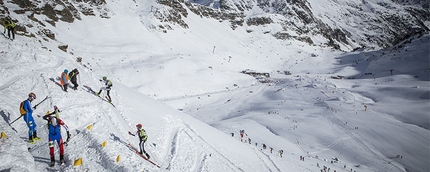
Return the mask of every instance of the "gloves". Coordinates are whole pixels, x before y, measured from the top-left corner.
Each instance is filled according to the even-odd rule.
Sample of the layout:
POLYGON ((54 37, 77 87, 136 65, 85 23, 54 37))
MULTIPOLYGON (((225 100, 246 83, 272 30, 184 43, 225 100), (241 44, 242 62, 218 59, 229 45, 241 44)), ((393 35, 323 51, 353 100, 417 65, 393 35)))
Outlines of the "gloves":
POLYGON ((129 130, 128 134, 133 135, 129 130))
POLYGON ((99 81, 102 81, 100 78, 99 81))

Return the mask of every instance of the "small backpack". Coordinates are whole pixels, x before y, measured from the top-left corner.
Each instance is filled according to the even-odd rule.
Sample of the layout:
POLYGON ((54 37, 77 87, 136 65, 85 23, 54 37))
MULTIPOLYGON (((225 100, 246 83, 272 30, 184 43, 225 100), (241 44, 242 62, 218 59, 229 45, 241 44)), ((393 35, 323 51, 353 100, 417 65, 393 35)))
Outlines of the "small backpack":
POLYGON ((27 113, 25 109, 24 108, 24 102, 23 100, 20 104, 20 113, 21 115, 25 115, 27 113))
POLYGON ((69 75, 69 79, 71 79, 73 77, 74 73, 74 71, 70 71, 72 72, 69 72, 68 77, 69 75))

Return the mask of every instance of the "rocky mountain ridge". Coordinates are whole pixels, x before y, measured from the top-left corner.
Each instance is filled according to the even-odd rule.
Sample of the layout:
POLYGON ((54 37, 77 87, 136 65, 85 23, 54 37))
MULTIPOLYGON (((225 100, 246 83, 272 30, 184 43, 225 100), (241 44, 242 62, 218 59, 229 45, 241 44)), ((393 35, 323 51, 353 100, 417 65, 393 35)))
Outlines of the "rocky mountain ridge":
MULTIPOLYGON (((395 0, 363 0, 359 2, 353 2, 345 0, 337 0, 322 2, 315 0, 156 0, 159 7, 151 11, 150 15, 158 20, 156 24, 151 25, 148 29, 164 32, 174 29, 188 29, 187 16, 191 14, 201 16, 202 20, 215 19, 221 22, 229 22, 232 30, 242 27, 249 33, 253 33, 269 34, 281 40, 293 39, 302 41, 314 46, 331 47, 338 50, 350 51, 357 48, 378 49, 392 46, 413 35, 426 33, 430 32, 430 17, 429 2, 420 0, 409 1, 395 0), (263 31, 256 30, 255 26, 267 26, 269 25, 276 26, 281 29, 271 29, 263 31), (330 7, 336 7, 337 11, 330 11, 330 7), (354 33, 357 28, 363 32, 354 33), (314 39, 321 36, 325 39, 314 39), (255 13, 256 9, 261 12, 255 13)), ((82 20, 82 16, 96 16, 102 18, 109 18, 116 13, 105 0, 74 0, 70 1, 56 0, 51 1, 43 0, 38 1, 22 0, 9 0, 0 2, 0 18, 11 17, 17 24, 17 34, 33 37, 38 37, 47 41, 55 39, 55 32, 51 29, 59 21, 72 23, 76 20, 82 20)), ((142 5, 138 1, 134 0, 135 6, 142 5)))

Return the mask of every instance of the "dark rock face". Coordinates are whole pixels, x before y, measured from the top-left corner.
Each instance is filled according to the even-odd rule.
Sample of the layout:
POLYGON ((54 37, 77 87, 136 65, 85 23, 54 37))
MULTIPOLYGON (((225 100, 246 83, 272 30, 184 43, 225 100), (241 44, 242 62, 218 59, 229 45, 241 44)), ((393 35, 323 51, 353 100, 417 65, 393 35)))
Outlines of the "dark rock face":
MULTIPOLYGON (((357 47, 376 48, 390 47, 415 34, 421 34, 430 32, 429 26, 430 20, 430 1, 414 1, 394 0, 390 2, 353 1, 337 0, 323 2, 338 9, 325 13, 318 10, 317 4, 312 4, 305 0, 211 0, 207 1, 191 0, 157 0, 156 2, 163 5, 163 9, 154 10, 153 14, 155 18, 163 23, 149 28, 164 32, 178 27, 185 29, 190 28, 186 21, 190 11, 191 12, 204 18, 212 18, 221 22, 225 21, 229 22, 232 30, 243 26, 248 33, 254 32, 252 27, 277 24, 281 26, 282 30, 272 31, 266 31, 260 34, 270 34, 279 39, 293 39, 302 41, 312 45, 327 46, 341 50, 352 50, 357 47), (247 12, 258 7, 264 13, 257 16, 246 16, 247 12), (319 34, 325 38, 325 42, 317 42, 311 39, 319 34), (291 31, 297 33, 291 36, 291 31), (361 33, 355 33, 358 29, 361 33)), ((28 36, 40 35, 45 39, 55 40, 55 33, 46 29, 47 25, 55 26, 58 21, 72 23, 76 20, 82 20, 82 15, 91 16, 97 16, 101 18, 109 18, 113 14, 104 0, 40 0, 36 1, 24 0, 11 0, 7 1, 0 1, 0 22, 3 23, 4 18, 12 12, 3 4, 8 3, 16 4, 19 8, 11 11, 22 16, 29 21, 22 21, 14 20, 21 35, 28 36), (36 27, 38 31, 30 34, 27 29, 36 27), (39 15, 47 16, 46 20, 40 21, 39 15)))
MULTIPOLYGON (((8 2, 15 4, 20 8, 16 9, 13 9, 13 12, 17 14, 21 14, 23 18, 29 19, 26 22, 22 21, 14 20, 16 24, 16 30, 22 32, 21 35, 34 37, 34 34, 41 36, 46 40, 48 39, 55 40, 55 33, 45 28, 47 24, 54 26, 60 21, 64 22, 73 23, 76 19, 81 21, 81 14, 91 16, 98 16, 102 18, 109 18, 109 11, 104 0, 72 0, 71 2, 62 0, 43 0, 39 1, 21 0, 12 0, 8 2), (35 33, 28 33, 26 28, 31 28, 36 27, 40 29, 35 33), (37 15, 42 15, 48 18, 42 21, 34 16, 37 15)), ((1 1, 0 14, 1 19, 4 20, 5 17, 10 15, 11 11, 4 5, 5 1, 1 1)), ((4 22, 2 20, 2 25, 4 22)))
POLYGON ((225 20, 226 16, 230 16, 229 20, 234 28, 242 25, 232 21, 242 21, 247 16, 241 15, 231 15, 243 12, 252 8, 254 4, 267 13, 267 16, 261 16, 257 18, 250 17, 246 22, 248 26, 253 25, 277 24, 281 25, 285 29, 271 34, 278 39, 294 39, 301 40, 310 44, 315 43, 311 39, 312 35, 321 35, 327 39, 325 45, 338 49, 342 46, 352 49, 357 47, 380 48, 390 47, 415 34, 428 33, 429 29, 424 22, 430 22, 429 2, 417 1, 404 2, 403 0, 393 0, 392 3, 376 3, 365 1, 358 2, 340 1, 330 1, 329 3, 337 8, 346 10, 333 11, 331 15, 314 14, 312 5, 306 0, 221 0, 219 5, 211 5, 203 4, 187 5, 195 14, 210 14, 205 16, 225 20), (281 15, 286 18, 282 21, 269 20, 273 14, 281 15), (357 24, 364 33, 355 33, 348 27, 356 27, 357 24), (291 30, 296 32, 300 36, 292 36, 286 32, 291 30), (212 12, 212 9, 217 9, 217 12, 212 12), (361 21, 352 21, 357 18, 361 21), (351 23, 341 23, 346 21, 351 23))

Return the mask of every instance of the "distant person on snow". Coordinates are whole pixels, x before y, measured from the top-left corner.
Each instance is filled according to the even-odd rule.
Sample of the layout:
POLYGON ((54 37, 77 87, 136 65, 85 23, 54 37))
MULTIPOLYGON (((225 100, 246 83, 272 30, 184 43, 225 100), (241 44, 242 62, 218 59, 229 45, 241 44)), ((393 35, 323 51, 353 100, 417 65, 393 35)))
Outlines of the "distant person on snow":
POLYGON ((134 134, 129 131, 128 133, 133 136, 139 136, 139 140, 140 142, 139 141, 140 152, 138 153, 142 154, 145 153, 145 154, 149 160, 150 156, 149 155, 145 150, 144 147, 144 143, 145 143, 148 137, 145 130, 142 128, 142 124, 137 124, 136 126, 137 130, 135 134, 134 134))
POLYGON ((32 115, 33 110, 31 106, 31 102, 36 99, 36 97, 35 93, 31 92, 28 96, 28 99, 22 102, 22 104, 20 108, 20 112, 23 116, 24 120, 26 123, 29 129, 29 133, 28 131, 29 137, 29 143, 34 144, 34 140, 35 141, 41 140, 41 138, 37 137, 37 126, 32 115))
POLYGON ((110 80, 108 80, 106 76, 103 76, 102 80, 99 80, 105 84, 105 87, 101 87, 99 92, 96 94, 99 96, 101 94, 102 90, 106 90, 107 92, 107 98, 110 103, 112 102, 112 100, 110 96, 110 91, 113 84, 112 83, 110 80))
POLYGON ((241 143, 242 141, 243 143, 243 139, 245 134, 245 130, 240 130, 241 143))
POLYGON ((72 89, 77 90, 77 88, 79 85, 77 83, 77 76, 79 73, 79 72, 75 67, 75 69, 71 71, 68 75, 70 79, 70 81, 73 83, 74 87, 73 85, 72 89))
POLYGON ((55 164, 54 145, 54 141, 56 141, 60 151, 60 164, 64 164, 64 144, 62 139, 61 130, 61 125, 66 130, 67 134, 67 138, 66 142, 70 141, 70 135, 68 127, 63 121, 48 111, 47 111, 46 115, 43 116, 43 119, 47 120, 48 122, 49 137, 48 135, 49 142, 49 146, 51 162, 50 164, 51 168, 55 164))
POLYGON ((62 85, 63 89, 63 91, 67 92, 68 82, 69 79, 68 74, 68 70, 66 69, 61 73, 60 78, 60 84, 62 85))
POLYGON ((8 35, 9 39, 15 39, 15 37, 14 30, 15 26, 14 22, 10 19, 7 19, 5 22, 4 30, 4 34, 6 34, 6 30, 8 30, 8 35), (12 32, 12 36, 11 38, 11 34, 12 32))

